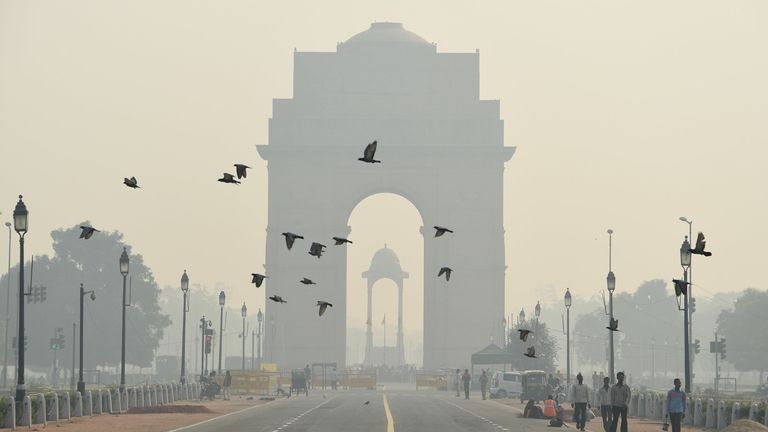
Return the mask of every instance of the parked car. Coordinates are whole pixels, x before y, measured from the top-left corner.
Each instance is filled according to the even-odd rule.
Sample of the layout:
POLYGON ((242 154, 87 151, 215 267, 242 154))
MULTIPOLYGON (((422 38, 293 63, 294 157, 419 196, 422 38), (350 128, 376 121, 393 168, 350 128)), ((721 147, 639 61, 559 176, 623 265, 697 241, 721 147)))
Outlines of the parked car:
POLYGON ((505 398, 522 394, 522 375, 518 372, 508 372, 498 371, 495 372, 491 381, 490 394, 490 398, 505 398))

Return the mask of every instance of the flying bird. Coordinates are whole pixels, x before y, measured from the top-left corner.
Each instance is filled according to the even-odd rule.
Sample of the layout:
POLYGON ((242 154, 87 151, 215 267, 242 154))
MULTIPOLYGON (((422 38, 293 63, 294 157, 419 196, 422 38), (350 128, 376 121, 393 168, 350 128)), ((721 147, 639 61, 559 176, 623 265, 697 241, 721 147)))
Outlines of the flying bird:
POLYGON ((441 277, 444 273, 446 281, 449 281, 453 270, 451 268, 447 267, 443 267, 439 270, 438 277, 441 277))
POLYGON ((275 302, 280 303, 288 303, 283 298, 277 295, 272 295, 274 296, 270 296, 269 299, 275 302))
POLYGON ((369 405, 370 404, 370 400, 368 400, 362 405, 369 405))
POLYGON ((317 306, 319 306, 319 316, 322 316, 325 312, 328 307, 332 307, 334 306, 330 303, 325 301, 317 301, 317 306))
POLYGON ((84 239, 89 239, 93 236, 94 232, 100 232, 100 231, 92 227, 88 226, 80 226, 81 230, 82 230, 80 235, 79 238, 84 239))
POLYGON ((220 182, 227 183, 239 184, 242 183, 236 180, 235 180, 233 175, 228 173, 223 173, 222 175, 223 177, 217 180, 220 182))
POLYGON ((236 172, 238 180, 239 179, 248 177, 247 176, 247 169, 250 169, 250 167, 243 164, 233 164, 236 168, 236 172))
POLYGON ((288 250, 291 250, 296 239, 304 239, 304 237, 300 235, 289 232, 285 232, 281 234, 285 237, 286 245, 288 250))
POLYGON ((533 358, 537 358, 535 352, 535 348, 534 346, 530 346, 524 354, 526 357, 533 358))
POLYGON ((314 242, 313 242, 308 253, 309 254, 313 256, 315 256, 319 259, 322 255, 324 251, 323 250, 326 246, 322 244, 314 242))
POLYGON ((255 284, 257 288, 262 286, 263 281, 264 279, 269 278, 266 276, 261 274, 253 273, 252 274, 252 279, 251 283, 255 284))
POLYGON ((530 331, 532 330, 522 329, 518 329, 520 341, 526 342, 529 334, 534 332, 530 331))
POLYGON ((308 285, 313 285, 317 283, 313 281, 312 280, 307 278, 303 278, 300 282, 303 284, 308 285))
POLYGON ((131 188, 140 188, 138 185, 138 183, 135 177, 131 177, 130 179, 128 178, 124 178, 124 182, 123 183, 127 186, 131 188))
POLYGON ((438 226, 434 226, 434 228, 436 231, 434 237, 439 237, 446 233, 446 232, 455 233, 452 230, 444 227, 438 226))
POLYGON ((335 237, 333 237, 331 238, 335 241, 335 245, 341 245, 345 243, 347 243, 352 244, 353 242, 345 238, 335 237))
POLYGON ((687 295, 687 288, 690 283, 686 281, 682 280, 673 279, 674 286, 675 290, 675 294, 678 298, 681 295, 687 295))
POLYGON ((712 253, 704 250, 706 245, 705 235, 701 232, 699 232, 697 238, 695 247, 692 249, 690 249, 690 253, 695 254, 706 256, 708 257, 712 255, 712 253))
POLYGON ((363 162, 370 163, 381 163, 381 161, 374 159, 375 154, 377 147, 377 142, 375 139, 373 142, 369 143, 366 147, 364 151, 364 155, 362 158, 358 158, 358 160, 363 162))
POLYGON ((610 318, 609 326, 605 327, 611 331, 618 331, 618 319, 610 318))

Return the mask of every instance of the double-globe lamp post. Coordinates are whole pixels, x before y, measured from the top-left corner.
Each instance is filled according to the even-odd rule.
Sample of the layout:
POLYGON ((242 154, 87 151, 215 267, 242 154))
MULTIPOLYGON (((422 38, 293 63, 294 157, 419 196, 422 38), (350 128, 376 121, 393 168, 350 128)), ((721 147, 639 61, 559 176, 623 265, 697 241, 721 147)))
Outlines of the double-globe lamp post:
MULTIPOLYGON (((684 359, 685 363, 684 367, 685 381, 685 390, 686 394, 690 394, 692 377, 691 376, 690 347, 689 328, 689 318, 688 307, 689 303, 687 291, 683 298, 684 326, 684 359)), ((684 272, 684 277, 683 281, 688 289, 688 270, 691 264, 691 250, 689 241, 687 235, 681 246, 680 251, 680 262, 684 272)))
POLYGON ((16 404, 23 405, 26 394, 24 374, 25 369, 24 316, 24 299, 25 295, 24 282, 24 239, 28 229, 28 211, 23 201, 22 195, 19 195, 19 200, 13 212, 14 228, 20 238, 19 291, 18 335, 17 340, 17 373, 16 404))
POLYGON ((564 301, 566 309, 566 363, 567 361, 566 370, 566 384, 567 388, 570 388, 570 378, 571 374, 570 369, 570 308, 572 304, 572 296, 568 288, 567 289, 564 297, 564 301))
POLYGON ((186 315, 189 309, 188 306, 188 301, 189 279, 185 269, 180 282, 183 295, 183 308, 182 331, 181 371, 180 381, 184 385, 186 381, 186 359, 185 355, 186 341, 186 315))
POLYGON ((85 397, 85 385, 83 373, 84 373, 84 297, 89 294, 92 301, 95 301, 96 297, 94 290, 85 291, 83 284, 81 282, 79 290, 79 310, 80 314, 79 343, 79 369, 77 387, 77 391, 82 395, 80 396, 85 397))
MULTIPOLYGON (((613 316, 613 293, 616 287, 616 279, 612 269, 612 238, 613 230, 608 228, 607 232, 609 235, 609 271, 606 279, 607 281, 607 289, 609 292, 609 315, 610 319, 609 323, 609 327, 612 325, 614 317, 613 316)), ((615 379, 615 362, 614 339, 613 331, 609 329, 608 331, 609 335, 609 348, 610 352, 609 363, 609 370, 610 382, 613 383, 615 379)))
POLYGON ((218 374, 221 375, 222 366, 223 332, 223 310, 225 303, 226 299, 226 295, 224 291, 221 291, 218 298, 220 307, 220 332, 218 346, 219 344, 218 369, 218 374))
POLYGON ((122 274, 123 278, 122 305, 122 332, 121 355, 120 392, 122 393, 125 387, 125 370, 126 338, 126 283, 129 270, 130 260, 125 247, 120 257, 119 262, 120 273, 122 274))
POLYGON ((247 308, 244 302, 241 309, 241 315, 243 320, 242 343, 242 370, 245 370, 245 363, 246 331, 246 326, 247 308))

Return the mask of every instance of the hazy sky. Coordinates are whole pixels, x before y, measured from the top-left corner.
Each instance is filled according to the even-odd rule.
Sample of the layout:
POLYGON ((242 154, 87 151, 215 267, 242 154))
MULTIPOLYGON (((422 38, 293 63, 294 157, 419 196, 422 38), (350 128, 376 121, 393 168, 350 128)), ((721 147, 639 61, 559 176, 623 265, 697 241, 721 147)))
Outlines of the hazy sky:
MULTIPOLYGON (((679 277, 678 249, 687 228, 677 217, 687 215, 707 234, 713 257, 694 261, 698 295, 768 285, 764 266, 767 229, 768 93, 768 1, 618 1, 354 1, 66 1, 0 0, 0 204, 5 221, 21 192, 31 212, 28 252, 51 253, 49 231, 89 219, 98 229, 120 230, 151 267, 160 283, 176 285, 185 267, 193 281, 213 286, 220 281, 236 290, 231 298, 260 306, 263 292, 248 285, 250 272, 262 270, 266 221, 266 167, 253 146, 266 143, 272 99, 292 97, 293 51, 335 51, 336 43, 368 28, 372 21, 396 21, 437 45, 440 52, 481 52, 481 97, 501 100, 506 145, 518 147, 505 172, 505 219, 507 254, 507 309, 531 308, 537 299, 560 302, 567 286, 577 296, 591 296, 604 287, 607 270, 607 228, 614 228, 614 264, 619 290, 634 290, 644 279, 679 277), (247 182, 236 188, 215 181, 237 161, 255 167, 247 182), (145 189, 129 190, 120 183, 133 174, 145 189)), ((403 230, 361 242, 349 266, 350 296, 351 324, 364 325, 363 282, 358 279, 374 251, 388 240, 411 273, 410 292, 420 299, 421 272, 418 213, 406 204, 394 204, 403 230)), ((371 232, 388 219, 373 216, 391 205, 391 198, 375 197, 352 213, 353 234, 371 232)), ((383 297, 394 301, 393 287, 384 283, 383 297)), ((407 326, 420 328, 419 317, 409 316, 407 326)))

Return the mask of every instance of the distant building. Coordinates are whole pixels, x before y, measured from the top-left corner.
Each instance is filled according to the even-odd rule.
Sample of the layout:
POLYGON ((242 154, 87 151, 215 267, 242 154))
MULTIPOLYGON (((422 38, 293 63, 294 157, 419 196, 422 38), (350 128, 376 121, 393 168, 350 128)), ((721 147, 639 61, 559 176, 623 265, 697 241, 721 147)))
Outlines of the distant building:
POLYGON ((265 360, 289 369, 317 361, 345 364, 347 252, 353 247, 330 247, 330 237, 350 235, 349 216, 360 200, 380 192, 400 194, 417 208, 424 222, 424 368, 469 366, 470 355, 486 346, 490 334, 502 341, 505 263, 503 216, 503 169, 515 150, 503 145, 503 122, 499 117, 499 100, 479 100, 479 53, 438 53, 435 46, 397 23, 381 22, 337 45, 336 52, 294 52, 294 98, 274 100, 268 145, 257 146, 260 154, 268 162, 269 178, 266 295, 283 295, 288 304, 266 304, 265 360), (358 162, 366 144, 378 139, 377 165, 358 162), (311 240, 329 243, 329 252, 319 260, 306 254, 311 240), (290 231, 304 235, 289 252, 280 233, 290 231), (323 317, 318 317, 315 303, 319 298, 335 304, 323 317), (455 233, 434 239, 433 224, 454 228, 455 233), (435 277, 444 264, 455 269, 450 282, 435 277), (298 285, 303 276, 319 282, 309 288, 298 285))

